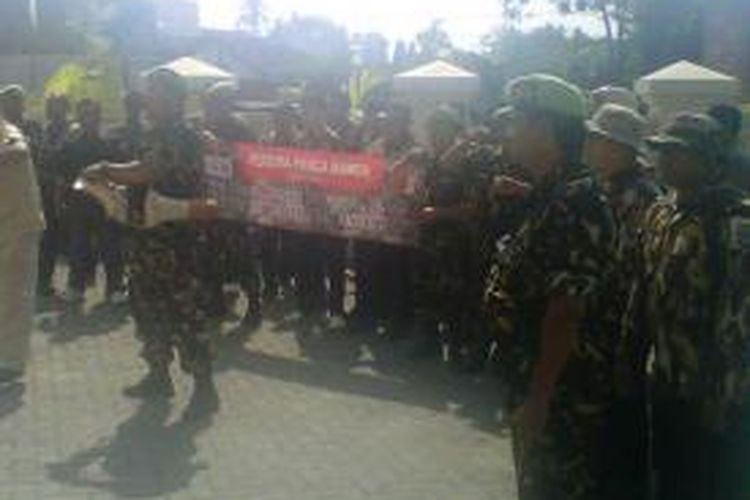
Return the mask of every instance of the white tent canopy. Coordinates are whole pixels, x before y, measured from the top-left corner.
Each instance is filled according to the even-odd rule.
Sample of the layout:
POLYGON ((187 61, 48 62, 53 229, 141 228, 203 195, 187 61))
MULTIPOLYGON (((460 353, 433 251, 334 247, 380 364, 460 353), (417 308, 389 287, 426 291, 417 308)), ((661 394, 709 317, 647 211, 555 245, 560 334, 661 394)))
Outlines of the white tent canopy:
POLYGON ((201 84, 210 84, 225 81, 231 81, 235 79, 234 75, 224 70, 199 59, 192 57, 183 57, 151 69, 145 73, 161 68, 170 70, 192 83, 201 84))
POLYGON ((448 101, 464 101, 477 97, 480 87, 480 76, 454 65, 441 60, 437 60, 423 66, 398 74, 394 78, 394 90, 399 94, 425 94, 442 96, 448 101))
POLYGON ((680 112, 704 112, 711 106, 717 104, 737 104, 741 95, 741 82, 736 78, 683 60, 641 78, 635 83, 635 90, 651 108, 652 118, 658 123, 663 123, 680 112))
POLYGON ((398 100, 408 105, 412 111, 413 124, 412 129, 414 136, 419 143, 426 144, 427 140, 427 125, 429 118, 436 109, 443 105, 458 105, 463 112, 464 118, 468 123, 468 114, 466 105, 478 97, 480 92, 480 76, 440 59, 419 67, 393 76, 393 87, 398 100))

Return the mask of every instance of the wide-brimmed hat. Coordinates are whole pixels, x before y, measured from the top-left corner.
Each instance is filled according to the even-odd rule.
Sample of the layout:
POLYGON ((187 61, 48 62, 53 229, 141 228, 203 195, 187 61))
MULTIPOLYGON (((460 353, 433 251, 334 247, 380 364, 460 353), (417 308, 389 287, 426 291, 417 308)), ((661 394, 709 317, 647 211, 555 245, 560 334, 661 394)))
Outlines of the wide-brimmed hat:
POLYGON ((616 104, 630 109, 634 111, 638 111, 640 104, 638 96, 631 90, 624 87, 612 86, 603 86, 591 92, 591 96, 593 107, 593 111, 596 111, 603 106, 609 104, 616 104))
POLYGON ((637 151, 642 149, 647 126, 647 121, 640 115, 628 107, 616 104, 604 104, 597 112, 592 119, 587 122, 587 128, 590 133, 604 137, 612 141, 629 147, 637 151))
POLYGON ((721 153, 723 149, 720 137, 721 128, 717 122, 708 115, 697 113, 688 113, 679 115, 657 135, 648 138, 646 142, 652 149, 679 148, 688 149, 702 156, 712 157, 721 153))

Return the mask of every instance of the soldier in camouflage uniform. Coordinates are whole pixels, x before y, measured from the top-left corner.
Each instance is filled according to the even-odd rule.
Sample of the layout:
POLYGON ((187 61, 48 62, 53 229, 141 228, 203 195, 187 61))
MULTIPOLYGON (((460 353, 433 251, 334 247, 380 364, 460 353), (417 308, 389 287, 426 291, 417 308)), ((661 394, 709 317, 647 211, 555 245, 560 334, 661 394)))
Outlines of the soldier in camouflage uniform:
MULTIPOLYGON (((239 284, 248 299, 248 308, 243 321, 245 333, 249 333, 259 327, 262 322, 259 253, 259 230, 242 221, 224 219, 215 221, 206 230, 207 241, 205 259, 205 282, 214 289, 209 313, 215 321, 221 321, 227 313, 228 306, 231 305, 231 296, 227 297, 224 292, 224 284, 239 284)), ((239 90, 235 85, 228 83, 219 83, 210 88, 204 96, 205 133, 207 142, 215 144, 217 140, 224 145, 245 142, 254 142, 258 139, 251 126, 235 112, 235 102, 239 95, 239 90)))
MULTIPOLYGON (((622 332, 621 326, 634 284, 637 280, 637 257, 639 253, 639 237, 645 213, 661 194, 660 188, 646 175, 640 159, 647 122, 636 111, 617 104, 605 104, 588 123, 588 133, 584 151, 584 163, 593 169, 606 195, 616 223, 615 262, 615 274, 600 294, 605 303, 608 331, 622 332)), ((607 498, 629 500, 646 498, 648 485, 648 428, 646 406, 645 360, 647 342, 642 342, 642 336, 632 334, 615 338, 617 351, 615 370, 618 389, 608 419, 608 461, 607 498)))
POLYGON ((601 448, 607 407, 611 399, 611 343, 601 330, 602 314, 596 299, 611 273, 609 268, 614 234, 613 221, 605 199, 590 178, 580 177, 581 150, 584 138, 585 99, 579 89, 562 80, 548 75, 534 75, 511 82, 506 93, 513 108, 507 147, 510 160, 528 172, 533 185, 524 222, 516 232, 498 242, 498 249, 487 283, 485 302, 495 332, 511 350, 506 356, 511 393, 509 410, 512 414, 514 451, 520 500, 603 499, 601 448))
POLYGON ((657 498, 667 500, 713 499, 736 500, 750 498, 747 466, 750 461, 750 405, 750 207, 740 192, 721 186, 723 152, 718 137, 719 126, 708 115, 680 115, 662 134, 648 141, 658 153, 658 167, 663 180, 674 192, 649 210, 645 220, 643 287, 646 309, 640 325, 653 343, 653 427, 657 498))
POLYGON ((187 93, 184 81, 170 70, 160 69, 148 75, 148 111, 154 127, 145 137, 144 156, 137 162, 121 165, 104 164, 88 169, 84 175, 102 178, 121 185, 147 185, 158 194, 181 202, 187 212, 184 219, 169 221, 138 232, 131 263, 131 305, 139 337, 143 344, 142 354, 150 370, 141 382, 125 390, 126 395, 139 398, 170 397, 175 393, 168 369, 176 350, 179 354, 181 367, 195 379, 194 391, 188 413, 201 415, 218 410, 218 398, 212 376, 210 343, 205 326, 209 290, 203 284, 198 274, 205 237, 201 225, 194 220, 213 220, 217 213, 216 204, 202 199, 203 143, 201 133, 187 126, 184 120, 184 106, 187 93))
POLYGON ((420 338, 415 353, 440 353, 441 339, 438 333, 441 323, 447 333, 446 341, 450 350, 450 358, 457 368, 465 369, 481 367, 473 357, 487 352, 486 346, 482 346, 484 323, 481 319, 480 306, 488 252, 482 248, 487 230, 488 208, 488 189, 495 173, 499 172, 501 163, 495 149, 473 138, 457 136, 462 130, 460 118, 448 108, 434 113, 429 125, 434 160, 426 178, 426 205, 421 212, 420 243, 421 249, 416 282, 417 314, 420 338))

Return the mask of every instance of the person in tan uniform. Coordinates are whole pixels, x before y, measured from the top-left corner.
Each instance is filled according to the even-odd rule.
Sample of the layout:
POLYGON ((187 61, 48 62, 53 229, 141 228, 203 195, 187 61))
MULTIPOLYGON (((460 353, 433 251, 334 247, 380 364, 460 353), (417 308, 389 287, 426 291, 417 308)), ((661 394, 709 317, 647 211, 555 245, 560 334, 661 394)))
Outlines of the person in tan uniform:
POLYGON ((29 351, 29 340, 32 327, 37 268, 38 245, 44 222, 40 195, 29 145, 22 132, 4 118, 0 116, 0 384, 18 381, 23 375, 29 351))

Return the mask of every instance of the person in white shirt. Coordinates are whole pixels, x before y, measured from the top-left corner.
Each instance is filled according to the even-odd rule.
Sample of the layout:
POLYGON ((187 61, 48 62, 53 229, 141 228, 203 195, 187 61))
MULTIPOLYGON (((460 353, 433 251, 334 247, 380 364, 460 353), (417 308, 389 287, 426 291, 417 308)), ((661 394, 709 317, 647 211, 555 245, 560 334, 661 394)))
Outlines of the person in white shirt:
POLYGON ((44 227, 44 220, 39 189, 28 143, 19 129, 0 116, 0 384, 15 382, 23 376, 28 356, 33 319, 39 240, 44 227))

